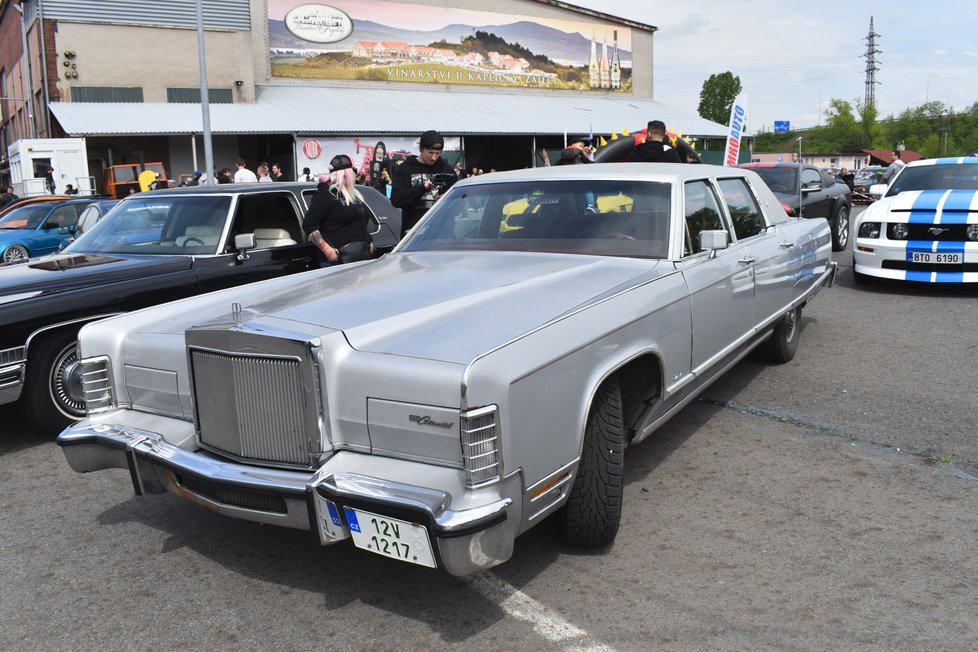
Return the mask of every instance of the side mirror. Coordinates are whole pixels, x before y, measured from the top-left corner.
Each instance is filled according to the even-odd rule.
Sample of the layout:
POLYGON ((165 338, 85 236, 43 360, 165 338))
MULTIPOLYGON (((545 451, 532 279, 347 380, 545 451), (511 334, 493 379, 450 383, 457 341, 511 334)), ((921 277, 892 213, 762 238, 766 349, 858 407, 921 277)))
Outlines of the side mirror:
POLYGON ((69 235, 75 232, 75 226, 62 226, 58 227, 58 231, 57 231, 59 235, 69 235))
POLYGON ((234 247, 238 250, 237 261, 243 261, 248 258, 247 251, 256 247, 256 240, 254 232, 250 233, 246 233, 236 234, 234 237, 234 247))
POLYGON ((883 196, 886 192, 888 188, 888 184, 875 184, 869 187, 869 194, 875 198, 879 198, 883 196))
POLYGON ((699 232, 699 246, 701 251, 709 250, 710 251, 726 249, 728 246, 728 233, 724 230, 704 230, 699 232))

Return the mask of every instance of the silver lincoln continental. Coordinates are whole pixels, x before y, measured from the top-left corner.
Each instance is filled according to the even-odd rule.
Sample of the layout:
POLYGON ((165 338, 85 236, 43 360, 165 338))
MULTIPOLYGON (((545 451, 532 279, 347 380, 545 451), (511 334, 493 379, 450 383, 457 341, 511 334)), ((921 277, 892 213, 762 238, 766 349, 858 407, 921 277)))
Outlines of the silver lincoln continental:
POLYGON ((80 473, 115 467, 129 470, 136 494, 171 492, 227 516, 312 531, 322 545, 345 542, 382 556, 463 576, 510 559, 516 537, 551 516, 569 545, 604 547, 616 538, 622 507, 623 449, 649 436, 725 371, 751 352, 774 363, 792 360, 799 342, 801 310, 836 275, 826 221, 790 219, 759 177, 749 170, 705 165, 609 163, 494 173, 458 182, 392 252, 380 259, 298 274, 203 295, 88 324, 79 334, 88 415, 57 438, 71 467, 80 473))

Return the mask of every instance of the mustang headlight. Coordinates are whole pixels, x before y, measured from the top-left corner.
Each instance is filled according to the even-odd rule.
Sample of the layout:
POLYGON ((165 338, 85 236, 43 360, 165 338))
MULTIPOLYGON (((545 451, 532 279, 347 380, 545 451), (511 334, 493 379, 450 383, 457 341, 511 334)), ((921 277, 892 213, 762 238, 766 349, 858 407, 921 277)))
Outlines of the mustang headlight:
POLYGON ((114 407, 115 401, 112 389, 109 360, 107 357, 83 359, 81 363, 81 373, 87 411, 90 414, 106 410, 114 407))
POLYGON ((978 240, 978 224, 971 224, 967 226, 966 233, 968 239, 973 241, 978 240))
POLYGON ((876 239, 880 237, 881 227, 881 223, 877 222, 865 222, 860 225, 858 233, 858 237, 876 239))
POLYGON ((889 235, 890 239, 899 240, 905 240, 908 238, 910 229, 908 225, 904 223, 898 223, 896 224, 891 224, 889 228, 889 235))

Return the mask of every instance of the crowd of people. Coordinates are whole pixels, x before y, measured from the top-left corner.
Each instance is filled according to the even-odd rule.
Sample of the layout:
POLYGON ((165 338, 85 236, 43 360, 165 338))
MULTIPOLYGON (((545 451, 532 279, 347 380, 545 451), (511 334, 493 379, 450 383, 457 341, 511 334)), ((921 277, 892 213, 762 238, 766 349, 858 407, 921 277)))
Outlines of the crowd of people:
MULTIPOLYGON (((319 181, 301 226, 310 242, 316 246, 320 265, 324 267, 367 259, 372 255, 374 246, 368 225, 369 214, 358 186, 371 186, 389 197, 393 206, 401 209, 401 239, 411 230, 421 218, 457 180, 486 173, 477 166, 466 168, 461 161, 453 166, 442 158, 446 140, 438 131, 430 130, 420 135, 418 154, 411 155, 391 166, 382 142, 375 147, 368 175, 362 171, 358 172, 350 156, 338 154, 330 161, 328 173, 315 177, 307 166, 297 180, 306 182, 319 181)), ((629 162, 700 162, 695 154, 685 158, 667 142, 666 125, 654 119, 648 125, 646 142, 636 146, 628 158, 629 162)), ((228 167, 216 171, 217 183, 261 183, 287 180, 279 163, 261 162, 253 173, 243 158, 238 158, 234 173, 228 167)), ((580 138, 566 147, 555 165, 593 163, 594 149, 590 138, 580 138)), ((183 185, 197 185, 206 182, 206 175, 198 170, 183 185)), ((545 165, 550 165, 549 157, 544 152, 545 165)))

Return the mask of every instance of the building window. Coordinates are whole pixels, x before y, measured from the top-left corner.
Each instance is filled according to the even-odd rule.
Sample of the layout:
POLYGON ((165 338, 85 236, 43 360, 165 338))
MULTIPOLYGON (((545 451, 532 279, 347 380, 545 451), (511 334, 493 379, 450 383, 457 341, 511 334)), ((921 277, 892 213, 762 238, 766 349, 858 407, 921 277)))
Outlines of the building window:
MULTIPOLYGON (((201 103, 200 88, 167 88, 167 103, 201 103)), ((209 103, 215 103, 219 104, 224 103, 228 104, 233 103, 232 92, 230 88, 208 88, 209 103)))
POLYGON ((100 87, 70 86, 71 102, 110 102, 143 103, 143 89, 139 87, 100 87))

